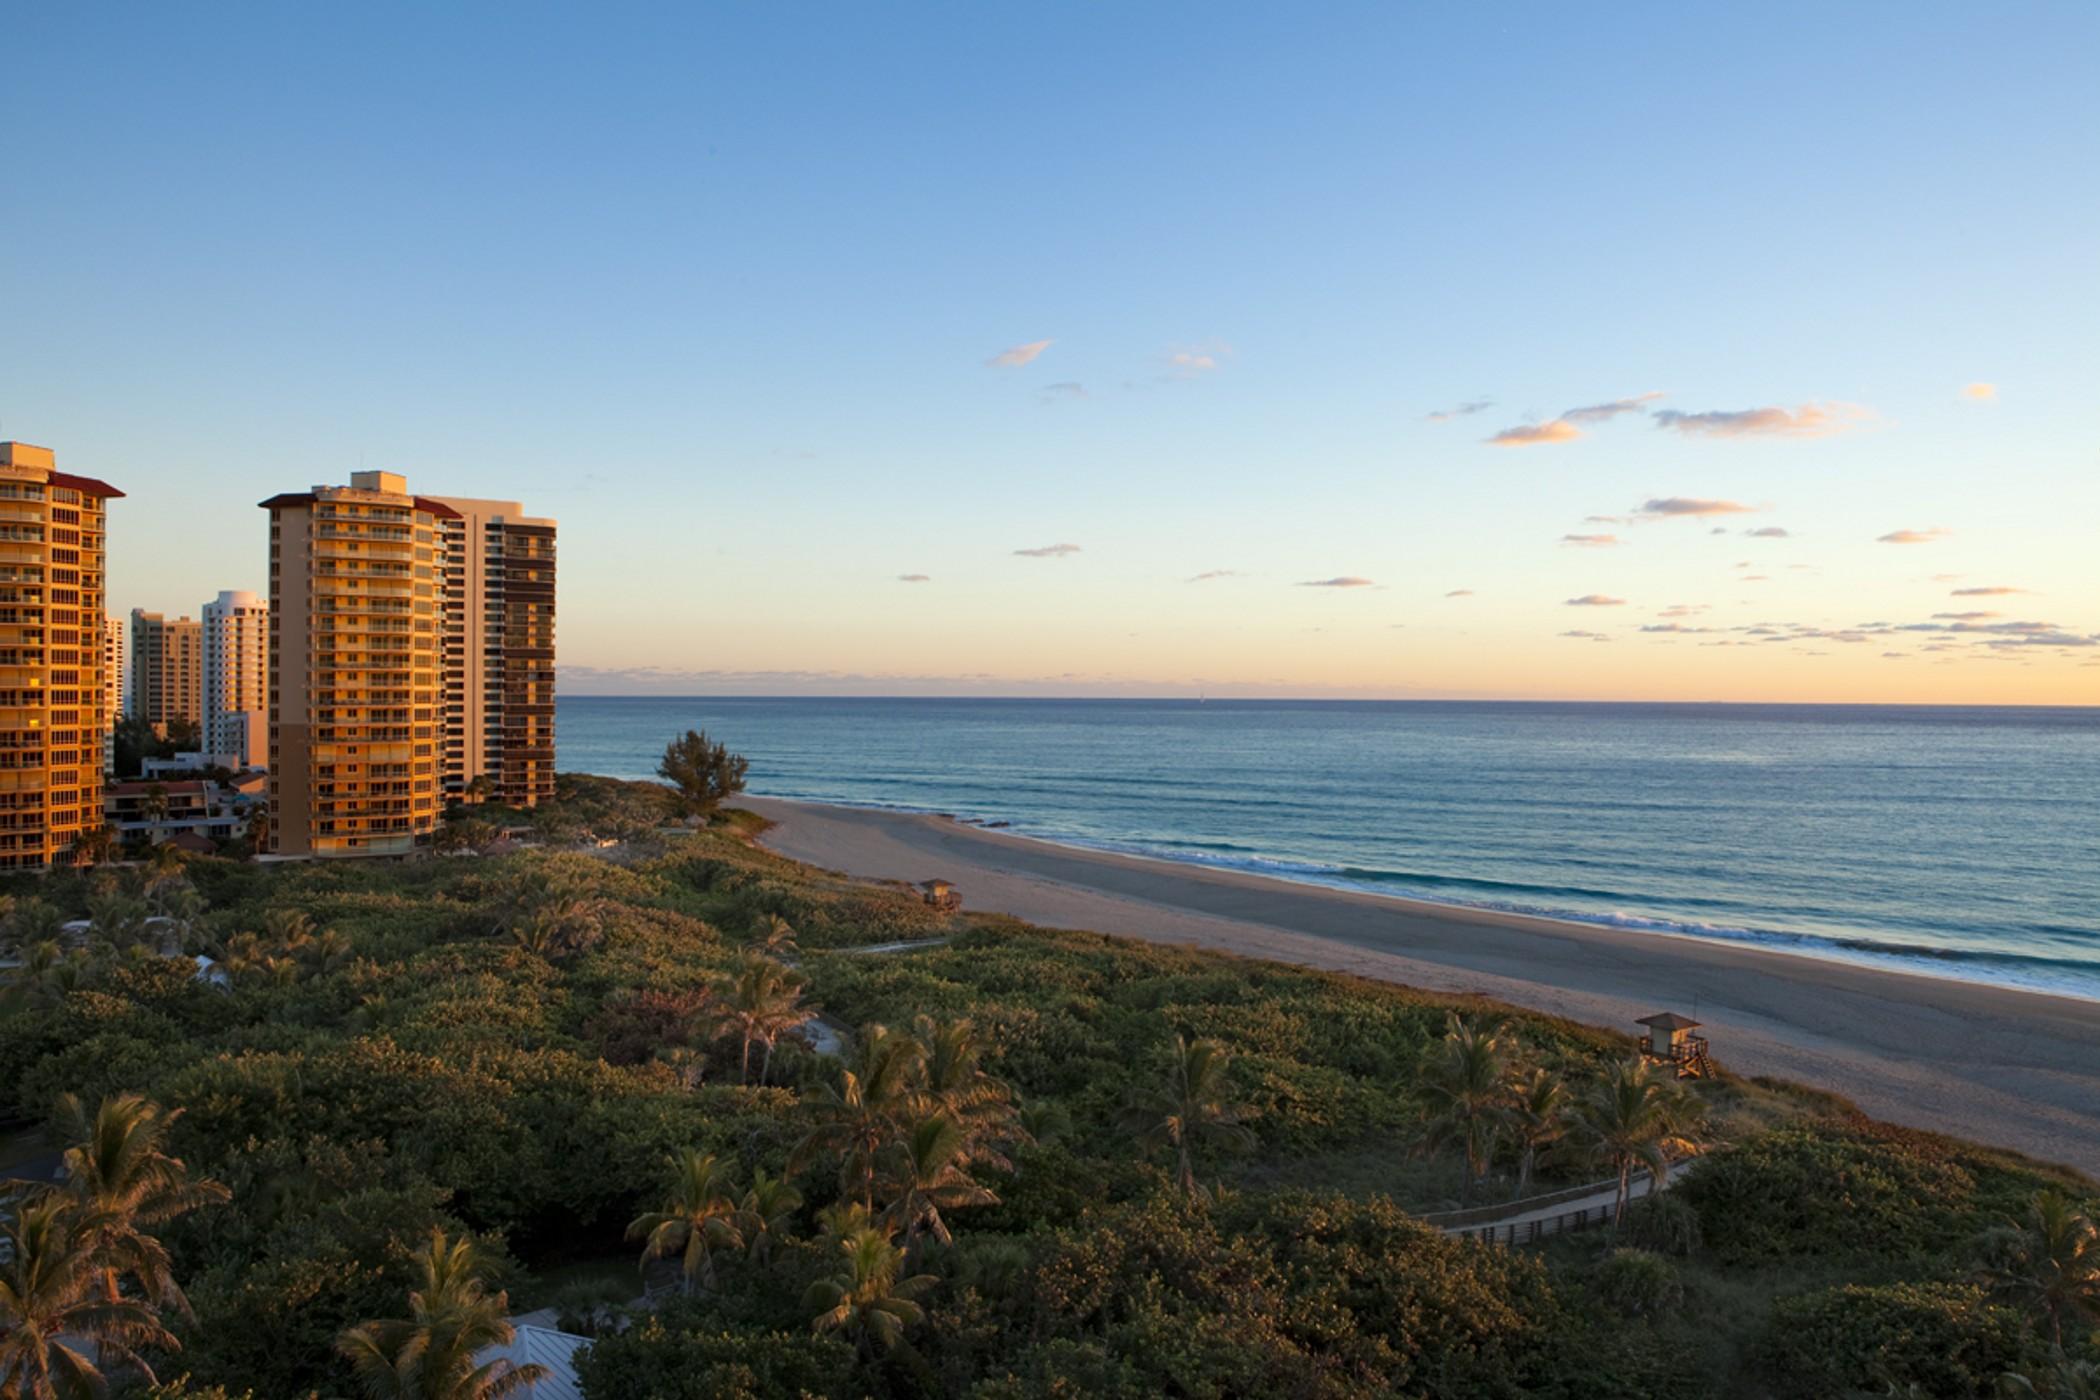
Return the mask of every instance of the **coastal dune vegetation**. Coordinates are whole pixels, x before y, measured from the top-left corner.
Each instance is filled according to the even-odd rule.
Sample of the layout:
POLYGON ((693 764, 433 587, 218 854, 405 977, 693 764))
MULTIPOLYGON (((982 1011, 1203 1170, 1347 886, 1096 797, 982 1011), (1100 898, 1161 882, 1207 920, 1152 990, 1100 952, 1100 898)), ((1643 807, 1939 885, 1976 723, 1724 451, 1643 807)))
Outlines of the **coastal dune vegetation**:
POLYGON ((797 1396, 1761 1396, 2093 1394, 2100 1357, 2100 1187, 2070 1170, 1872 1121, 1814 1089, 1728 1076, 1686 1083, 1639 1059, 1630 1036, 1468 998, 932 907, 913 890, 844 880, 760 850, 752 815, 656 787, 565 774, 555 803, 532 814, 471 809, 427 861, 263 866, 212 857, 10 881, 0 927, 0 1177, 17 1176, 0 1214, 0 1395, 523 1396, 536 1371, 492 1356, 517 1313, 544 1308, 589 1341, 576 1367, 591 1400, 797 1396), (1614 1203, 1617 1222, 1511 1249, 1453 1236, 1434 1222, 1588 1184, 1614 1203))

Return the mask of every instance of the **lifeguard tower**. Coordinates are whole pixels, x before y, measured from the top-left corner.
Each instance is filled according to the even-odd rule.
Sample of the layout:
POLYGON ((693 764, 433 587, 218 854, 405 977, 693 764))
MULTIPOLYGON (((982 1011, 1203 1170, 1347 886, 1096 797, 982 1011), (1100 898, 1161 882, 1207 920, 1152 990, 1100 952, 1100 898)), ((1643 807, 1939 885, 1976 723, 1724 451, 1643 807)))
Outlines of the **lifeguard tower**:
POLYGON ((961 893, 952 883, 938 878, 921 882, 920 886, 926 903, 938 910, 951 913, 960 910, 962 903, 961 893))
POLYGON ((1639 1041, 1640 1054, 1649 1062, 1673 1066, 1679 1079, 1712 1077, 1715 1070, 1709 1055, 1709 1044, 1707 1038, 1691 1034, 1701 1024, 1674 1012, 1665 1012, 1638 1019, 1637 1023, 1650 1029, 1639 1041))

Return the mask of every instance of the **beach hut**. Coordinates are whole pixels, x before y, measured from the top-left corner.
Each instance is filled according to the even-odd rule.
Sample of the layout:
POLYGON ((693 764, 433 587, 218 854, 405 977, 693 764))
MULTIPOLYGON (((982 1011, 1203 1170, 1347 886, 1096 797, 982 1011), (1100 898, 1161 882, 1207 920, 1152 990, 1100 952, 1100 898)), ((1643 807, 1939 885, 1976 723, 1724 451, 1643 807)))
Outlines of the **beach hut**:
POLYGON ((955 912, 961 908, 962 900, 959 890, 947 880, 932 879, 922 882, 920 886, 926 903, 943 912, 955 912))
POLYGON ((1640 1052, 1648 1061, 1675 1066, 1678 1078, 1709 1077, 1713 1071, 1707 1038, 1691 1034, 1701 1023, 1673 1012, 1664 1012, 1641 1018, 1636 1023, 1649 1028, 1649 1033, 1640 1039, 1640 1052))

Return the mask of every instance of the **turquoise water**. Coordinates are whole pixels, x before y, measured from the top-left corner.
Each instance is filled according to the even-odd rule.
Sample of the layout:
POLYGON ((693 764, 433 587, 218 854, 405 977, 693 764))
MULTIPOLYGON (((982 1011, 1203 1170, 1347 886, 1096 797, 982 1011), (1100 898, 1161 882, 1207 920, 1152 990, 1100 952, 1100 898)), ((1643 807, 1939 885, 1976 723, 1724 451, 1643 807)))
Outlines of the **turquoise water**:
POLYGON ((751 792, 949 814, 1060 842, 1437 901, 1559 916, 1678 936, 1735 940, 1961 978, 2100 997, 2100 710, 1690 705, 563 697, 558 714, 561 766, 626 778, 650 777, 666 739, 691 726, 751 758, 751 792))

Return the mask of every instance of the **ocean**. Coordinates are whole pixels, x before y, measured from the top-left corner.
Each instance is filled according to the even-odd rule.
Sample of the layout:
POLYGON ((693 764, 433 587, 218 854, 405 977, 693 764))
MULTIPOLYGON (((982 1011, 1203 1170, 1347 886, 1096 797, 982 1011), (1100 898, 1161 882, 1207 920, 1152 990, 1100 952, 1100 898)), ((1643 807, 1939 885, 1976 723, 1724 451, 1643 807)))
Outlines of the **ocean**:
POLYGON ((1057 842, 1445 903, 1560 917, 1677 937, 1726 940, 1911 971, 2100 999, 2100 709, 1654 704, 566 697, 558 702, 559 765, 620 778, 650 778, 666 740, 693 727, 748 757, 753 794, 946 814, 1057 842))

